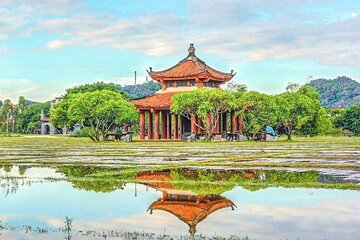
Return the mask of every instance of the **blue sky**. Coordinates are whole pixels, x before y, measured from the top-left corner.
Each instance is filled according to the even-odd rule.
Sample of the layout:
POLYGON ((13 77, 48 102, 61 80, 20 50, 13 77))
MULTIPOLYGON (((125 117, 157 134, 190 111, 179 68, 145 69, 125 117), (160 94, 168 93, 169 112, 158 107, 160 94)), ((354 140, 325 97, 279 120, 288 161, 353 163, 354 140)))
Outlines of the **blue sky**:
POLYGON ((314 78, 333 78, 344 75, 360 81, 360 1, 308 0, 283 1, 279 0, 225 0, 221 1, 207 0, 170 1, 72 0, 0 0, 0 99, 10 98, 16 100, 20 94, 32 100, 45 101, 63 94, 65 89, 76 85, 98 81, 112 82, 123 85, 133 83, 134 70, 138 71, 138 78, 140 82, 145 80, 146 68, 151 66, 155 70, 160 70, 174 65, 187 54, 188 43, 195 43, 197 55, 211 66, 223 71, 235 70, 237 74, 233 81, 245 84, 252 90, 273 94, 281 92, 289 82, 307 83, 310 75, 314 78))

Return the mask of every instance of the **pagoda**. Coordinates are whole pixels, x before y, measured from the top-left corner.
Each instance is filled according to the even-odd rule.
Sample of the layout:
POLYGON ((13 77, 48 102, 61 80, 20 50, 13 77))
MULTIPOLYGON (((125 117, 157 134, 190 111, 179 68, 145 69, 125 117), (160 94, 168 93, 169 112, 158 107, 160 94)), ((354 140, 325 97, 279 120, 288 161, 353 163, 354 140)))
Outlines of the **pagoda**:
POLYGON ((171 182, 174 180, 169 171, 165 171, 141 172, 134 178, 145 185, 162 192, 162 196, 151 204, 148 208, 148 211, 152 214, 154 210, 165 211, 177 217, 181 221, 188 225, 190 234, 195 235, 197 225, 204 220, 211 214, 222 209, 230 207, 233 211, 236 206, 232 201, 218 194, 208 194, 204 195, 195 193, 189 190, 176 189, 171 182))
MULTIPOLYGON (((231 80, 235 74, 233 70, 229 73, 219 71, 211 67, 195 55, 195 49, 194 44, 190 44, 188 51, 188 55, 174 66, 162 71, 155 71, 150 67, 147 71, 150 77, 154 80, 162 84, 162 89, 147 97, 132 100, 131 102, 135 105, 140 116, 140 139, 155 140, 163 139, 164 140, 176 140, 185 139, 192 133, 202 134, 202 129, 197 127, 195 123, 200 123, 200 119, 193 115, 190 121, 188 118, 170 113, 170 107, 172 103, 172 97, 176 94, 192 91, 198 88, 217 88, 221 85, 231 80)), ((227 131, 226 111, 220 117, 214 133, 219 134, 223 131, 227 131)), ((231 131, 234 132, 238 130, 238 124, 234 113, 231 113, 231 131)))

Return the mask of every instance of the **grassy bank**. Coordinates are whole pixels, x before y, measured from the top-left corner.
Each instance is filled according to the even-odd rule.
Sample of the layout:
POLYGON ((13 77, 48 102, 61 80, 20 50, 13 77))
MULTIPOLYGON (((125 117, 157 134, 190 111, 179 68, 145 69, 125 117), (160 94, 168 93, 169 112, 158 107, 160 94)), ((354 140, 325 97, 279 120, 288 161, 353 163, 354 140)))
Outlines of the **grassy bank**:
POLYGON ((0 137, 0 163, 46 164, 71 164, 94 165, 145 166, 160 167, 209 166, 219 167, 223 166, 234 167, 288 167, 307 168, 333 168, 360 169, 360 138, 352 137, 295 137, 291 142, 283 139, 277 142, 256 142, 252 141, 246 142, 197 142, 193 143, 183 142, 134 142, 130 143, 114 142, 93 142, 87 138, 75 138, 59 136, 33 136, 29 135, 16 137, 0 137))

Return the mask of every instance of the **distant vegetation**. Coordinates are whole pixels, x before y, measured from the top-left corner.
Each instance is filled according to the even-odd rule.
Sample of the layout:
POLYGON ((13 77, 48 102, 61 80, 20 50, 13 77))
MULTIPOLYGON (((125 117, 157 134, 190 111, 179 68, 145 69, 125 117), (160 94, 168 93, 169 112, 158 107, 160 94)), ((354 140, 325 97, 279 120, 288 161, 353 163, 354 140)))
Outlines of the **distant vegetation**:
POLYGON ((360 102, 360 83, 345 76, 342 76, 332 80, 320 79, 313 80, 307 85, 314 87, 320 95, 320 102, 323 107, 338 108, 346 108, 356 104, 360 102))
POLYGON ((138 115, 134 106, 126 100, 127 96, 125 93, 120 92, 118 88, 112 83, 108 84, 100 82, 98 83, 88 84, 68 89, 62 101, 56 105, 52 111, 52 122, 54 126, 63 128, 64 127, 70 128, 77 123, 81 124, 82 129, 86 131, 88 136, 94 141, 105 140, 107 133, 112 129, 137 120, 138 115))
MULTIPOLYGON (((246 86, 233 83, 228 85, 226 90, 221 89, 213 90, 202 89, 176 95, 170 111, 188 117, 195 113, 203 122, 204 129, 210 140, 216 123, 216 116, 224 109, 232 110, 243 119, 243 135, 250 136, 262 131, 266 125, 271 125, 279 135, 286 134, 289 140, 294 132, 298 135, 360 135, 360 102, 360 84, 346 77, 340 77, 334 80, 328 80, 320 79, 312 81, 307 85, 302 87, 297 84, 289 84, 285 92, 275 95, 269 95, 253 91, 248 91, 246 86), (344 109, 338 108, 334 109, 319 106, 321 104, 327 106, 349 107, 344 109), (208 113, 212 120, 206 123, 208 113)), ((122 125, 132 123, 132 130, 137 129, 137 122, 138 116, 133 105, 126 100, 148 96, 159 90, 161 86, 155 82, 151 81, 141 84, 122 87, 111 83, 95 83, 78 86, 66 90, 61 102, 57 103, 51 114, 51 120, 54 126, 71 128, 75 123, 80 123, 87 132, 93 139, 98 140, 104 136, 112 129, 122 125)), ((28 133, 35 132, 39 127, 41 110, 46 117, 50 117, 50 103, 34 103, 21 96, 16 104, 7 99, 0 103, 0 132, 15 133, 28 133)))
POLYGON ((120 91, 126 93, 129 99, 133 99, 140 98, 148 96, 161 89, 161 84, 159 84, 153 81, 150 81, 142 84, 132 85, 125 86, 123 87, 119 85, 118 87, 120 91))

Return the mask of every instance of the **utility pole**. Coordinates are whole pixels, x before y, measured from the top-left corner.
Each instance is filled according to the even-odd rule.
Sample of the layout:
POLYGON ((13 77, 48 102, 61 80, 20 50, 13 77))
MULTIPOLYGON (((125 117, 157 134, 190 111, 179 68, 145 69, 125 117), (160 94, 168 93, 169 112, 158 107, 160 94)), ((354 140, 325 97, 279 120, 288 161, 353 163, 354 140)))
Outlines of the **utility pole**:
POLYGON ((138 83, 136 83, 137 79, 137 73, 138 72, 134 71, 135 85, 138 83))

